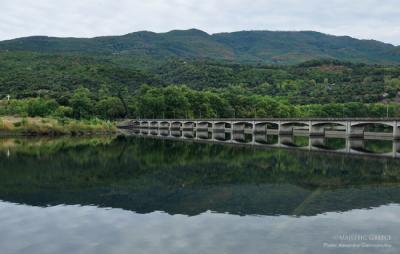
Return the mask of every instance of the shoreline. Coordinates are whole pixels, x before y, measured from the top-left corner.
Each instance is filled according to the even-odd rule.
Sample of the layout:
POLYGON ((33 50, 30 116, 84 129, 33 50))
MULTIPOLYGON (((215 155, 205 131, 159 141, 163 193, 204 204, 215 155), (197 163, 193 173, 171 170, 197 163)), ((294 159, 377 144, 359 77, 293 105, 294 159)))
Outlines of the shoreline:
POLYGON ((8 116, 2 116, 0 119, 0 137, 29 137, 46 136, 50 137, 67 136, 79 136, 102 135, 109 135, 118 133, 115 123, 98 119, 91 119, 79 120, 67 118, 58 119, 49 117, 30 117, 8 116))

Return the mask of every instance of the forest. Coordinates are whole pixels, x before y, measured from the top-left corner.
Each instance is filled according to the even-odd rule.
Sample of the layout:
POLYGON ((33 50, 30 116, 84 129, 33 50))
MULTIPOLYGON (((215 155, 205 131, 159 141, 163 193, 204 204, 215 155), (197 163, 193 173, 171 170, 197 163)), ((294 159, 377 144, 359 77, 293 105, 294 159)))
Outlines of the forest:
POLYGON ((158 61, 137 57, 103 55, 93 56, 62 53, 0 52, 0 115, 69 117, 78 119, 99 118, 110 120, 125 118, 152 118, 251 117, 400 117, 400 92, 400 66, 392 65, 375 65, 345 62, 329 59, 314 60, 295 65, 242 64, 225 61, 173 58, 158 61))

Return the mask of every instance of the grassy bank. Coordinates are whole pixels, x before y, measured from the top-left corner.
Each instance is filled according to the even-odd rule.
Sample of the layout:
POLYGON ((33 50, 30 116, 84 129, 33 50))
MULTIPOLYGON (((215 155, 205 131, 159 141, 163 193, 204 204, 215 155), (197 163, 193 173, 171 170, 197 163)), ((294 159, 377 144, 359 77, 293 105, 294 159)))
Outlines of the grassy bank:
POLYGON ((117 131, 115 125, 110 122, 97 119, 85 120, 76 120, 67 118, 57 119, 53 118, 31 117, 21 117, 5 116, 0 118, 0 135, 6 136, 7 135, 46 135, 50 136, 71 135, 82 135, 105 134, 115 133, 117 131))

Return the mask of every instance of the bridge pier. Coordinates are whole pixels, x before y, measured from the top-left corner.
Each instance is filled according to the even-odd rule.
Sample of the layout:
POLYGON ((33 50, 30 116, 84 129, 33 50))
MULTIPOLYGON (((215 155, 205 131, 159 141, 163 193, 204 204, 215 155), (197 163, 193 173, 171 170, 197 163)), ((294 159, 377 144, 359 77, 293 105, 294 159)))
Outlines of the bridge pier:
POLYGON ((366 138, 364 137, 391 138, 400 140, 400 121, 396 119, 368 118, 341 119, 339 118, 325 119, 321 118, 309 119, 276 119, 272 118, 270 119, 201 119, 197 120, 187 119, 169 119, 171 120, 159 119, 125 120, 118 123, 118 128, 125 129, 148 129, 185 130, 195 130, 204 131, 225 132, 266 133, 274 135, 308 135, 314 137, 324 137, 328 135, 342 135, 351 138, 366 138), (368 125, 380 125, 385 126, 385 132, 373 131, 367 131, 368 125), (393 128, 393 133, 390 134, 389 127, 393 128))
POLYGON ((396 121, 395 121, 393 125, 393 135, 394 139, 400 139, 400 123, 396 121))

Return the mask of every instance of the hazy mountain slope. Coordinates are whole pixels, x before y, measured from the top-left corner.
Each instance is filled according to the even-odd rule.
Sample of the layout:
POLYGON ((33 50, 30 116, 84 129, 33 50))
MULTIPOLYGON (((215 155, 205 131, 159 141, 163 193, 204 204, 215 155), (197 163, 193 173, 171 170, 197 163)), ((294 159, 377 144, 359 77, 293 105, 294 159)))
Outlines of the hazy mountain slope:
POLYGON ((392 61, 400 61, 400 58, 396 59, 392 59, 389 51, 393 49, 393 45, 371 40, 360 40, 345 36, 338 37, 310 31, 298 32, 293 32, 247 31, 242 32, 215 34, 214 37, 218 41, 233 48, 240 61, 256 61, 289 62, 298 62, 310 60, 317 58, 332 58, 349 61, 379 62, 392 61))
POLYGON ((329 58, 348 61, 387 64, 400 63, 400 57, 399 48, 389 44, 371 40, 360 40, 345 36, 333 36, 311 31, 293 32, 251 31, 228 33, 223 33, 211 35, 196 29, 189 30, 176 30, 166 33, 138 32, 120 36, 113 36, 90 38, 59 38, 39 36, 16 39, 0 42, 0 51, 31 51, 53 53, 117 54, 139 57, 148 57, 156 59, 173 57, 194 58, 208 58, 218 60, 228 60, 240 62, 254 62, 287 64, 298 63, 312 59, 329 58))

